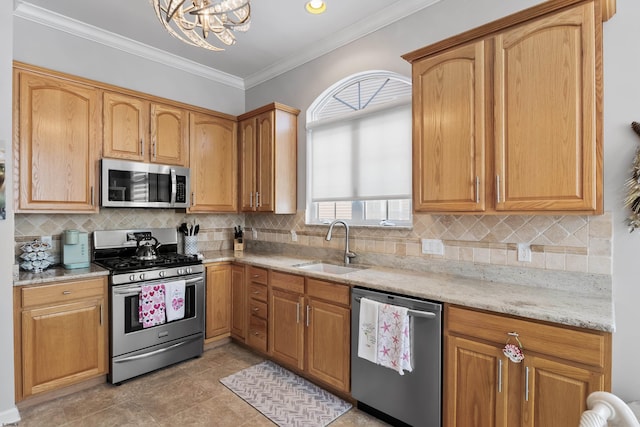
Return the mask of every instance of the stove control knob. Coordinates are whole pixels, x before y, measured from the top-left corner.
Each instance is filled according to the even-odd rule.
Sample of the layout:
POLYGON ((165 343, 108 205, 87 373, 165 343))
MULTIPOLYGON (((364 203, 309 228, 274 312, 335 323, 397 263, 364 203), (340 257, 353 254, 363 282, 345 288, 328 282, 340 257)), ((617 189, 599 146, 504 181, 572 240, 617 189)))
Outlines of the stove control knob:
POLYGON ((141 279, 139 280, 144 280, 145 276, 144 272, 143 274, 142 272, 139 277, 141 279))
POLYGON ((193 273, 192 272, 192 268, 191 267, 187 267, 186 269, 186 273, 189 274, 193 273))
POLYGON ((159 273, 159 277, 163 278, 164 276, 165 278, 165 273, 164 271, 160 271, 159 273))
POLYGON ((177 274, 180 275, 184 274, 184 273, 183 269, 179 268, 178 270, 177 268, 177 274))
POLYGON ((135 274, 134 276, 133 274, 129 276, 129 281, 135 281, 135 274))

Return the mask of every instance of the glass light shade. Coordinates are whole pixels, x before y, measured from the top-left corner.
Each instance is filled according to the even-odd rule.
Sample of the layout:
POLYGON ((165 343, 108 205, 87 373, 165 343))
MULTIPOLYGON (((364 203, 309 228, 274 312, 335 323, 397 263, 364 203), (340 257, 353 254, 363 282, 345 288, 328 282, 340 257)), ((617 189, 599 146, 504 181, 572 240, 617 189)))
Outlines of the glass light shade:
POLYGON ((319 14, 323 13, 326 9, 326 5, 324 1, 322 0, 310 0, 306 5, 306 10, 310 13, 315 14, 319 14))

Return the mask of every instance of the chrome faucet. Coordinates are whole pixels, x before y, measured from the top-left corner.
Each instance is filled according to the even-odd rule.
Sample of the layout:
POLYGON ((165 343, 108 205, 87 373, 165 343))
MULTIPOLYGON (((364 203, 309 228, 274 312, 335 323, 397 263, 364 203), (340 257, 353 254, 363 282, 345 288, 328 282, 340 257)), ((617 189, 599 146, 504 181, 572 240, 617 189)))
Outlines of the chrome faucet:
POLYGON ((344 225, 345 229, 345 244, 344 261, 345 265, 350 263, 350 259, 355 257, 357 255, 349 250, 349 227, 347 223, 342 220, 334 220, 330 225, 329 229, 326 236, 326 240, 331 241, 332 231, 335 224, 340 224, 344 225))

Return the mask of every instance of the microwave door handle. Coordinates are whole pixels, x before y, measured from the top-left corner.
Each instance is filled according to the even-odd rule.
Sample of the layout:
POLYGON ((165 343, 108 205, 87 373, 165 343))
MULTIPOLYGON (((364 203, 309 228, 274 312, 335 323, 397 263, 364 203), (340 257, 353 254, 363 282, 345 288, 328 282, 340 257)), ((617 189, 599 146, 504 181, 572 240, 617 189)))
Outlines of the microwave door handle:
POLYGON ((177 184, 176 173, 175 169, 172 168, 170 171, 171 181, 171 196, 170 203, 172 206, 175 205, 176 200, 177 184))

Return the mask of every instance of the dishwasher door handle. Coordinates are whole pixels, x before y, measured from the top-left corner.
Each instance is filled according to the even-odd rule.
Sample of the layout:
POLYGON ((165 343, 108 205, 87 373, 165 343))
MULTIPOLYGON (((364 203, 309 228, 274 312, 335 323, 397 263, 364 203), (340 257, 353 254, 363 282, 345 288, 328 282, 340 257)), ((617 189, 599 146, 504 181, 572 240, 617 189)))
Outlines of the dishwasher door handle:
MULTIPOLYGON (((436 313, 417 310, 408 309, 408 315, 410 316, 429 319, 433 319, 436 318, 436 313)), ((358 302, 360 302, 362 297, 357 296, 353 298, 358 302)), ((400 307, 404 306, 398 305, 396 306, 400 307)), ((390 304, 388 305, 392 305, 394 304, 390 304)))

